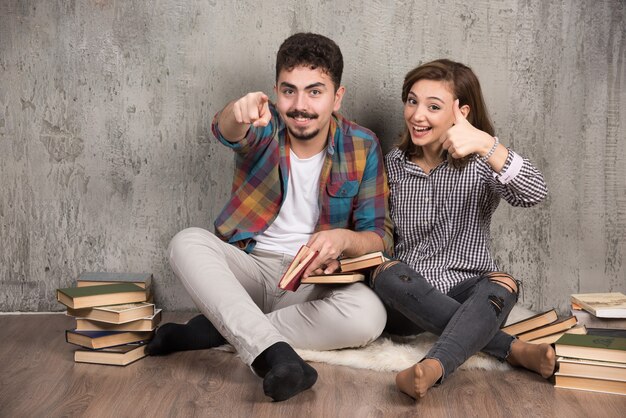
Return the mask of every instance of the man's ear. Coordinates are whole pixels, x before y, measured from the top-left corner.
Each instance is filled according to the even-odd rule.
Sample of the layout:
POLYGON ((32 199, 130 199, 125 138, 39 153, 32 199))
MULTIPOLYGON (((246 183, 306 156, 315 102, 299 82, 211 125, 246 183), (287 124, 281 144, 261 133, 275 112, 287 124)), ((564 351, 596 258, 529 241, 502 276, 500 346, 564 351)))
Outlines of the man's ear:
POLYGON ((334 104, 333 111, 336 112, 340 109, 345 91, 345 87, 344 86, 340 86, 335 93, 335 99, 334 104))

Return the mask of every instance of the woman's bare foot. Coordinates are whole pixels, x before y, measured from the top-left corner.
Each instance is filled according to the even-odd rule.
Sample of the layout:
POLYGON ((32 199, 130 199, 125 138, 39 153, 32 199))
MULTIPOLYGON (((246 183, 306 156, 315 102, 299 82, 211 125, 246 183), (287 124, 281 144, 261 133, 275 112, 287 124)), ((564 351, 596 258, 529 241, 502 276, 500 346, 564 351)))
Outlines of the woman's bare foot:
POLYGON ((400 372, 396 376, 396 384, 399 390, 415 399, 424 397, 427 391, 440 379, 443 374, 443 370, 439 361, 434 359, 426 359, 400 372))
POLYGON ((506 360, 513 366, 520 366, 535 372, 546 378, 551 377, 554 373, 556 362, 556 356, 554 350, 550 344, 533 344, 521 341, 516 339, 512 344, 510 353, 506 360))

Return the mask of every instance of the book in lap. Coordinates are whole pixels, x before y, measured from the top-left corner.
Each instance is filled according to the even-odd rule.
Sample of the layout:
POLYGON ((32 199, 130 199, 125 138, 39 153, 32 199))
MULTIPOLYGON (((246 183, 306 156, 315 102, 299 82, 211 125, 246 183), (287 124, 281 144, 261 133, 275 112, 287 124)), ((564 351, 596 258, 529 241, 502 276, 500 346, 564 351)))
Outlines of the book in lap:
POLYGON ((600 318, 626 318, 626 295, 620 292, 611 292, 607 293, 598 293, 576 294, 571 294, 571 302, 574 304, 579 306, 586 311, 600 318))
POLYGON ((340 259, 341 271, 329 274, 315 275, 311 275, 306 278, 301 278, 306 269, 317 256, 319 252, 311 250, 307 245, 301 247, 279 282, 279 289, 295 291, 299 287, 301 283, 308 284, 344 284, 357 282, 365 280, 365 275, 355 271, 377 266, 388 259, 384 256, 382 252, 369 253, 359 257, 344 259, 340 259))
POLYGON ((138 302, 145 302, 147 298, 147 290, 132 283, 117 283, 95 286, 77 287, 57 289, 57 300, 68 307, 74 309, 138 302))
POLYGON ((380 250, 376 252, 368 253, 358 257, 348 258, 343 258, 339 260, 342 272, 349 272, 366 269, 370 268, 375 267, 389 260, 380 250))
POLYGON ((313 250, 304 244, 300 249, 279 281, 278 287, 283 290, 296 291, 300 285, 303 273, 306 269, 313 261, 318 254, 318 252, 313 250))
POLYGON ((356 273, 350 272, 345 273, 335 273, 319 275, 312 275, 305 278, 301 279, 301 283, 306 284, 344 284, 353 283, 365 280, 365 275, 360 273, 356 273))
POLYGON ((74 358, 75 362, 92 363, 110 365, 125 366, 138 360, 146 356, 145 349, 145 343, 139 343, 135 344, 130 344, 106 348, 94 350, 82 349, 77 349, 74 353, 74 358))

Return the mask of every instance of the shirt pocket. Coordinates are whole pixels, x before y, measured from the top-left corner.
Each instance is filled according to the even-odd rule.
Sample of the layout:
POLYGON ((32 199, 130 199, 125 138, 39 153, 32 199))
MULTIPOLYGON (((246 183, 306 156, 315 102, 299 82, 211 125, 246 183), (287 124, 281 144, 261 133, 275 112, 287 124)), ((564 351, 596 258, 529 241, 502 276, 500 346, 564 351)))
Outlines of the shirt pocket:
POLYGON ((354 200, 358 193, 360 183, 355 180, 344 180, 332 182, 327 184, 326 189, 329 201, 329 209, 328 216, 331 227, 341 227, 346 228, 351 226, 353 215, 353 210, 354 200))
POLYGON ((359 188, 359 182, 356 180, 345 180, 337 181, 332 183, 328 183, 326 188, 328 193, 331 198, 352 198, 357 195, 359 188))

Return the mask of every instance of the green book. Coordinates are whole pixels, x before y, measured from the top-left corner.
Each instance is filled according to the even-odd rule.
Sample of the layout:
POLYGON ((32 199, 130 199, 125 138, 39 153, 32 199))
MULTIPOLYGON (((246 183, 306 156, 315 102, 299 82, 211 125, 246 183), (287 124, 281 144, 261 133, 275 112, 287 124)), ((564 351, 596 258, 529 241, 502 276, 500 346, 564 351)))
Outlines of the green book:
POLYGON ((131 283, 118 283, 112 284, 94 286, 76 287, 57 289, 57 300, 68 307, 75 309, 100 306, 120 304, 146 301, 147 295, 146 290, 135 284, 131 283))
POLYGON ((626 363, 626 338, 613 337, 609 336, 585 335, 565 334, 555 342, 555 351, 558 356, 594 360, 618 362, 619 363, 626 363))

